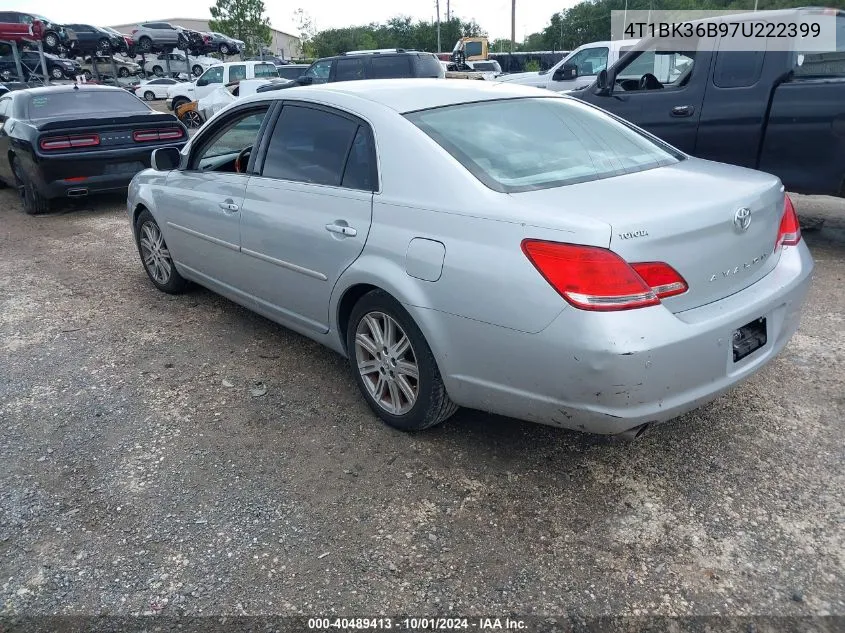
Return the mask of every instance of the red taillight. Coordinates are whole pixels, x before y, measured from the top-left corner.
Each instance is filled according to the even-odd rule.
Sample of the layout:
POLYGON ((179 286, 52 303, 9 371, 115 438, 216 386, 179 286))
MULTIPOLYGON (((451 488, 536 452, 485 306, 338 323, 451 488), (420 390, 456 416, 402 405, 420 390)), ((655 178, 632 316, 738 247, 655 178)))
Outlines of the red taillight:
POLYGON ((801 233, 799 220, 789 196, 785 194, 784 199, 784 211, 781 220, 777 240, 775 246, 775 251, 781 246, 793 246, 798 244, 801 239, 801 233))
POLYGON ((179 128, 171 128, 173 129, 157 130, 151 130, 137 131, 133 132, 133 140, 137 142, 146 142, 162 140, 173 140, 183 138, 183 131, 179 128))
POLYGON ((553 288, 571 304, 581 309, 595 311, 623 310, 658 305, 660 301, 655 293, 634 270, 618 255, 604 248, 567 244, 528 239, 521 242, 524 253, 553 288))
POLYGON ((688 285, 681 275, 673 268, 667 264, 662 262, 645 262, 643 263, 634 263, 630 265, 636 272, 656 294, 661 299, 681 294, 688 290, 688 285))
POLYGON ((541 274, 570 304, 581 309, 595 311, 626 310, 659 305, 661 299, 684 293, 688 290, 688 284, 675 269, 663 262, 650 262, 629 264, 617 254, 604 248, 527 239, 522 242, 522 250, 541 274))
POLYGON ((100 143, 100 137, 96 134, 89 135, 67 136, 60 136, 44 138, 40 140, 39 145, 41 149, 47 151, 63 149, 98 146, 100 143))

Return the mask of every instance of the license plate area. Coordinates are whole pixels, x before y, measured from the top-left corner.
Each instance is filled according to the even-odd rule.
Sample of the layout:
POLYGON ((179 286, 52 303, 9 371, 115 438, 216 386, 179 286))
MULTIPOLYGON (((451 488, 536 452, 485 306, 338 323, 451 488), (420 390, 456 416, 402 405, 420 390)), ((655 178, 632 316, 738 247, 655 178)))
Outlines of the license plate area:
POLYGON ((767 325, 765 317, 761 317, 745 325, 734 331, 732 336, 733 358, 734 363, 738 362, 747 357, 757 350, 766 345, 767 341, 767 325))

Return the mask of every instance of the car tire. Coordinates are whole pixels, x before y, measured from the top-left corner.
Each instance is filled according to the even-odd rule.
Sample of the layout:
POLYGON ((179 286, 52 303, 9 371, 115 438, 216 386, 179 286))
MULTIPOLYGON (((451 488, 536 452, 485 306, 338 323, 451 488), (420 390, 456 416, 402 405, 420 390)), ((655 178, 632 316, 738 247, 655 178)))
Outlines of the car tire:
POLYGON ((55 66, 49 69, 49 73, 52 79, 59 80, 64 78, 64 73, 60 67, 55 66))
POLYGON ((189 284, 178 272, 171 258, 159 226, 150 212, 145 209, 140 212, 136 220, 134 229, 136 245, 144 268, 153 284, 157 289, 168 294, 179 294, 185 291, 189 284))
POLYGON ((111 47, 110 42, 106 39, 101 39, 98 43, 95 50, 95 54, 100 55, 108 55, 111 51, 111 47))
POLYGON ((177 39, 177 48, 181 50, 185 50, 188 46, 189 43, 186 37, 182 34, 180 34, 177 39))
POLYGON ((219 46, 219 51, 221 55, 227 56, 230 54, 230 50, 227 44, 224 43, 219 46))
POLYGON ((54 50, 58 48, 60 44, 60 38, 56 33, 52 32, 47 32, 43 37, 43 41, 44 45, 47 49, 54 50))
POLYGON ((373 412, 389 426, 404 431, 422 431, 443 422, 455 413, 458 407, 450 400, 433 354, 418 326, 399 302, 382 290, 374 290, 363 296, 353 308, 346 332, 347 352, 352 371, 360 390, 373 412), (385 334, 391 339, 385 341, 385 334), (381 338, 381 345, 375 344, 381 338))
POLYGON ((152 101, 156 99, 155 93, 151 91, 145 91, 144 94, 144 99, 147 101, 152 101))
POLYGON ((152 70, 154 75, 158 77, 162 77, 164 76, 164 72, 162 67, 157 65, 155 66, 154 66, 152 70))
POLYGON ((84 76, 86 80, 90 81, 93 77, 92 73, 88 70, 87 69, 83 71, 83 76, 84 76))
POLYGON ((197 64, 192 67, 192 74, 196 77, 198 77, 202 75, 203 71, 203 67, 198 64, 197 64))
POLYGON ((118 69, 118 73, 119 77, 123 77, 124 78, 129 76, 130 74, 129 70, 125 67, 121 67, 118 69))
POLYGON ((202 126, 203 122, 204 123, 202 115, 196 110, 190 110, 185 112, 181 118, 182 123, 189 129, 196 129, 202 126))
POLYGON ((20 167, 16 160, 12 162, 13 172, 23 208, 24 212, 29 215, 38 215, 50 212, 50 200, 41 195, 36 186, 20 167))
POLYGON ((173 99, 172 104, 172 108, 173 112, 177 112, 178 108, 187 103, 191 101, 183 97, 178 97, 173 99))
POLYGON ((152 51, 153 45, 152 40, 148 37, 144 36, 139 39, 137 45, 139 50, 143 53, 148 53, 152 51))

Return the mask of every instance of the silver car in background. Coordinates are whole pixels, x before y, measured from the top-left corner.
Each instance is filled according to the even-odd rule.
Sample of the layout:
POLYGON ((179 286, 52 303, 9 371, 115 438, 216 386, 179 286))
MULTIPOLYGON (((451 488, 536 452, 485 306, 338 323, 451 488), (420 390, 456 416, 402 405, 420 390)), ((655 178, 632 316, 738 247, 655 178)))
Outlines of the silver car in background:
POLYGON ((182 150, 156 150, 152 169, 137 174, 129 187, 128 210, 141 259, 153 284, 164 292, 179 293, 193 280, 348 357, 360 390, 378 417, 398 429, 421 430, 445 420, 460 406, 593 433, 637 435, 650 424, 667 420, 705 403, 760 370, 784 348, 797 327, 814 265, 779 179, 760 172, 692 158, 593 106, 539 89, 508 84, 414 79, 338 83, 290 89, 241 99, 209 120, 182 150))

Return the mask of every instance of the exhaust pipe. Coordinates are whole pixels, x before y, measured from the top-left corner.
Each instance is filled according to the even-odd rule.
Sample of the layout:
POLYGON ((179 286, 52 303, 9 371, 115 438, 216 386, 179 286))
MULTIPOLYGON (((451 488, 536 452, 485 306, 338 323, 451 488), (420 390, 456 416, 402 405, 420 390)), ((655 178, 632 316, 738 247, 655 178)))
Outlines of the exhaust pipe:
POLYGON ((627 430, 617 435, 616 437, 631 442, 643 436, 647 431, 650 427, 650 423, 646 423, 641 425, 627 430))
POLYGON ((88 188, 75 188, 67 190, 67 196, 73 198, 79 197, 83 197, 88 195, 88 188))

